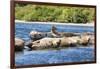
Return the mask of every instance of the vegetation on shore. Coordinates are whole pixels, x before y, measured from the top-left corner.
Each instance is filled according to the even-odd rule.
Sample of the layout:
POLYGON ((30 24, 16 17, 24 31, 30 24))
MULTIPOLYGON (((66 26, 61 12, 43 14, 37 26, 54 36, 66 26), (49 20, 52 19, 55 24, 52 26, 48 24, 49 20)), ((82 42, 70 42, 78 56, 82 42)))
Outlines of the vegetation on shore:
POLYGON ((94 8, 89 8, 75 7, 58 6, 41 5, 26 4, 16 4, 15 7, 15 19, 18 20, 33 21, 41 21, 45 22, 43 21, 48 22, 59 22, 70 23, 68 22, 73 23, 85 23, 89 22, 87 23, 94 21, 95 14, 93 13, 95 13, 94 8))

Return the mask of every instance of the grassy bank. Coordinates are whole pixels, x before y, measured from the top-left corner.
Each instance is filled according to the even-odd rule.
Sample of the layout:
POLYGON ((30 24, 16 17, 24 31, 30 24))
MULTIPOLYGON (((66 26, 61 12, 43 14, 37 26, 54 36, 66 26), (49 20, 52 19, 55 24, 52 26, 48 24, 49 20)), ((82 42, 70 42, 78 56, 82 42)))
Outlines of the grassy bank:
POLYGON ((40 21, 45 22, 53 22, 68 23, 80 23, 78 24, 83 23, 89 23, 93 21, 94 21, 94 15, 95 17, 94 12, 95 14, 94 9, 95 8, 90 8, 76 7, 72 7, 58 6, 51 6, 45 5, 47 6, 43 5, 39 5, 27 4, 16 4, 15 7, 15 19, 19 20, 32 21, 37 21, 42 22, 40 21))

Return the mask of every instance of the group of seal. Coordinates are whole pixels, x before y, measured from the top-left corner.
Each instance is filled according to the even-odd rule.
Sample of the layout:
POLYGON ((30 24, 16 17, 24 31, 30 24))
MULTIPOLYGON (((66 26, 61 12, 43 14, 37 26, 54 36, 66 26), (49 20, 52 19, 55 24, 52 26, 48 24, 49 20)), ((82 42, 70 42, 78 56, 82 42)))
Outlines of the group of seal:
POLYGON ((56 48, 61 47, 66 47, 77 46, 79 44, 86 46, 87 45, 90 43, 92 43, 93 45, 94 41, 94 35, 91 35, 91 33, 78 33, 64 32, 57 32, 57 28, 54 26, 53 25, 50 32, 45 32, 31 31, 29 34, 29 35, 31 39, 30 41, 24 42, 25 41, 19 38, 15 38, 15 51, 23 50, 24 48, 24 46, 26 46, 33 50, 42 49, 56 48))

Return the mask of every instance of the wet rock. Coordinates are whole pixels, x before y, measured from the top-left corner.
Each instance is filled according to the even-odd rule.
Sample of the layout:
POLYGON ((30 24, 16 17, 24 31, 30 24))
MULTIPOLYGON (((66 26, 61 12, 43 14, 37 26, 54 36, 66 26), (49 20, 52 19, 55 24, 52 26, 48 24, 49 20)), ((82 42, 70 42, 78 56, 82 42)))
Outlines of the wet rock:
POLYGON ((24 40, 23 40, 19 38, 15 38, 15 51, 22 51, 24 48, 24 40))

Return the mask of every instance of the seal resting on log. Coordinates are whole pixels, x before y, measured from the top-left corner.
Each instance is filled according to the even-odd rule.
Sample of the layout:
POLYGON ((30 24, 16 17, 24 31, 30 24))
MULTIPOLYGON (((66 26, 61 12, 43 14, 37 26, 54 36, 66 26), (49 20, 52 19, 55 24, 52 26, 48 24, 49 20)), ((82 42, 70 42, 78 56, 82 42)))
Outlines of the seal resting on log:
POLYGON ((43 32, 31 31, 30 34, 29 34, 32 40, 31 42, 26 43, 26 47, 27 46, 32 49, 42 49, 49 48, 62 47, 75 46, 79 44, 82 45, 88 45, 90 41, 90 38, 92 43, 93 41, 93 39, 91 39, 90 35, 94 35, 88 32, 89 33, 85 32, 87 33, 77 33, 63 32, 57 32, 57 28, 54 26, 52 26, 51 31, 52 32, 46 32, 48 33, 43 32))
POLYGON ((81 35, 81 37, 79 43, 80 44, 85 45, 89 44, 90 38, 91 40, 90 35, 81 35))
POLYGON ((35 41, 46 37, 54 37, 51 32, 43 32, 31 31, 29 34, 29 35, 31 39, 31 40, 35 41))
POLYGON ((78 43, 76 42, 80 39, 78 38, 79 39, 75 39, 75 37, 71 38, 63 37, 65 38, 45 38, 32 42, 32 46, 30 48, 34 50, 41 49, 46 49, 53 48, 66 47, 72 46, 74 43, 74 45, 78 43), (73 41, 73 39, 74 39, 74 40, 73 41))
POLYGON ((23 40, 19 38, 15 38, 15 51, 22 51, 24 48, 24 40, 23 40))
POLYGON ((79 33, 71 33, 67 32, 69 33, 65 32, 67 33, 63 32, 59 32, 55 31, 58 29, 54 26, 53 25, 50 32, 43 32, 31 31, 29 34, 30 37, 33 41, 41 39, 45 37, 51 37, 58 38, 65 37, 78 36, 81 34, 79 33))
POLYGON ((90 42, 88 43, 92 44, 95 44, 95 37, 96 36, 92 35, 90 37, 90 42))
POLYGON ((45 49, 48 48, 46 49, 50 48, 54 48, 58 46, 59 46, 60 40, 60 38, 45 38, 32 42, 32 46, 29 48, 34 49, 45 49))
POLYGON ((29 34, 30 37, 33 41, 38 40, 45 37, 46 36, 45 33, 35 31, 31 31, 29 34))
POLYGON ((55 37, 67 37, 76 36, 80 35, 80 33, 76 33, 66 32, 57 32, 57 28, 54 26, 52 26, 51 31, 52 35, 55 37))
POLYGON ((80 40, 80 37, 76 36, 72 37, 65 37, 61 38, 60 46, 63 47, 72 47, 77 45, 80 40))
POLYGON ((55 38, 43 38, 39 40, 32 42, 32 45, 28 47, 34 50, 37 49, 46 49, 53 48, 66 47, 71 47, 79 45, 77 44, 87 45, 89 43, 90 37, 88 36, 84 36, 86 35, 80 37, 78 36, 69 37, 55 38))

